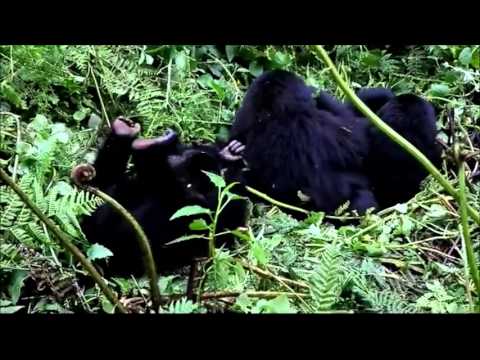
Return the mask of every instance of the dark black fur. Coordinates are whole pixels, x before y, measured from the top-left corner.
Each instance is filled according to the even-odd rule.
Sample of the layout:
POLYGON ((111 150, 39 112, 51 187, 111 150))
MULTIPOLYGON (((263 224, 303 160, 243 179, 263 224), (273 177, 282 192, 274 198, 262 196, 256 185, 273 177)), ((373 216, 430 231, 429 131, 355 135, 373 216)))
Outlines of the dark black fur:
MULTIPOLYGON (((114 129, 99 152, 95 164, 96 176, 91 183, 112 196, 131 212, 143 228, 150 241, 155 260, 159 270, 168 270, 190 264, 194 257, 208 256, 206 241, 195 239, 167 246, 165 244, 189 232, 188 226, 193 218, 182 218, 172 221, 168 221, 177 209, 187 205, 198 205, 215 210, 217 202, 217 191, 202 170, 219 174, 226 164, 216 147, 204 145, 185 146, 178 142, 176 134, 170 132, 156 142, 150 143, 146 140, 135 140, 133 134, 117 135, 114 129), (125 174, 129 156, 133 154, 134 175, 125 174)), ((83 221, 82 228, 88 240, 92 243, 100 243, 112 250, 114 255, 106 268, 109 274, 122 275, 141 275, 144 270, 139 246, 132 229, 109 205, 103 205, 83 221)), ((228 229, 234 229, 245 224, 245 203, 241 201, 233 201, 221 215, 218 227, 218 232, 228 229)), ((231 238, 225 236, 218 239, 217 245, 231 244, 231 238)))
POLYGON ((365 121, 352 115, 344 116, 346 110, 338 106, 338 113, 327 106, 336 104, 325 101, 326 108, 318 109, 310 87, 306 86, 303 80, 290 72, 276 70, 263 74, 252 83, 238 112, 231 130, 230 138, 238 140, 246 145, 244 156, 249 168, 244 179, 246 183, 278 200, 309 209, 331 213, 344 203, 350 200, 351 208, 361 213, 370 207, 376 207, 376 201, 370 190, 367 178, 363 173, 363 158, 368 152, 365 121), (311 199, 308 203, 303 203, 298 196, 298 190, 311 199))
MULTIPOLYGON (((413 197, 420 189, 420 185, 429 173, 410 155, 373 126, 369 127, 369 139, 371 150, 366 162, 366 171, 371 182, 380 207, 387 207, 407 201, 413 197)), ((435 166, 440 167, 441 163, 441 149, 436 140, 437 131, 435 110, 429 102, 413 94, 405 94, 394 97, 381 106, 377 112, 378 116, 422 152, 435 166)))
MULTIPOLYGON (((368 142, 371 149, 365 159, 365 170, 380 208, 388 207, 411 199, 420 189, 420 184, 428 174, 421 165, 402 149, 372 125, 368 124, 368 142)), ((435 110, 430 103, 418 96, 411 94, 395 96, 391 90, 383 88, 363 88, 357 93, 358 97, 385 122, 414 145, 428 157, 436 166, 440 166, 441 158, 441 150, 436 141, 437 128, 435 110)), ((350 103, 344 104, 338 101, 327 93, 321 92, 317 98, 317 106, 322 109, 326 109, 340 116, 349 117, 352 113, 359 118, 364 116, 350 103)))

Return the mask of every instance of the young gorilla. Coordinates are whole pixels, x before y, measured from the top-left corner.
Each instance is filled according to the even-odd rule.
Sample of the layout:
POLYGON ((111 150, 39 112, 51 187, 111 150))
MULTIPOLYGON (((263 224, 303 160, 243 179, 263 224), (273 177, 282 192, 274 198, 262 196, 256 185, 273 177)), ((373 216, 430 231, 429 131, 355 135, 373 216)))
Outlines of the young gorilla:
POLYGON ((263 74, 252 83, 236 116, 230 134, 230 139, 239 141, 246 146, 243 156, 249 168, 243 175, 243 182, 281 201, 308 209, 332 213, 341 205, 349 201, 351 209, 363 214, 368 208, 378 206, 369 186, 369 182, 363 171, 363 158, 368 152, 368 146, 365 122, 339 106, 340 114, 328 109, 318 109, 310 87, 306 85, 302 79, 287 71, 276 70, 263 74), (308 199, 306 202, 301 200, 302 194, 308 199))
MULTIPOLYGON (((380 208, 384 208, 408 201, 420 190, 420 184, 429 173, 414 159, 373 125, 367 124, 370 150, 365 160, 365 170, 380 208)), ((436 142, 437 131, 435 110, 429 102, 413 94, 407 94, 395 96, 391 90, 382 88, 366 88, 360 90, 357 95, 363 102, 385 122, 419 149, 437 168, 441 163, 441 148, 436 142)), ((320 93, 317 99, 317 106, 340 116, 348 116, 352 113, 359 117, 364 117, 352 104, 342 104, 326 93, 320 93)))
MULTIPOLYGON (((201 145, 185 146, 179 143, 177 134, 172 131, 167 131, 164 136, 154 139, 135 139, 140 130, 139 125, 123 118, 119 118, 112 123, 112 132, 108 137, 99 152, 93 168, 89 165, 80 165, 73 170, 73 178, 78 184, 87 182, 112 196, 132 214, 143 228, 151 243, 152 250, 158 270, 171 270, 191 263, 194 257, 208 256, 208 247, 206 241, 195 239, 169 245, 165 244, 187 233, 192 218, 180 218, 172 221, 168 220, 177 210, 186 205, 199 205, 215 211, 217 203, 217 190, 202 170, 219 174, 224 166, 229 166, 241 158, 237 153, 243 149, 236 143, 229 144, 220 152, 215 146, 201 145), (126 174, 127 161, 132 154, 136 174, 132 177, 126 174)), ((108 262, 107 273, 118 275, 141 275, 144 271, 140 249, 131 226, 115 211, 108 204, 100 206, 91 216, 85 218, 82 223, 82 229, 90 243, 99 243, 110 249, 114 255, 108 262)), ((244 225, 246 210, 244 201, 237 200, 231 202, 221 214, 217 228, 217 233, 244 225)), ((230 245, 233 240, 225 235, 217 239, 217 245, 230 245)), ((235 179, 226 179, 230 182, 235 179)))

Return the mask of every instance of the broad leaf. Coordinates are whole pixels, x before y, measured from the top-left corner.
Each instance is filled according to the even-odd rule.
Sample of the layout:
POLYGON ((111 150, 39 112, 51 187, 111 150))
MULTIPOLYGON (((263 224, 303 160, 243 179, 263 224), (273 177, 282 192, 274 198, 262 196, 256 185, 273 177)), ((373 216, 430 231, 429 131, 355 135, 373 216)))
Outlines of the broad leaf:
POLYGON ((89 260, 93 261, 97 259, 102 259, 107 258, 113 256, 113 253, 107 248, 102 245, 98 244, 93 244, 87 251, 87 256, 89 260))
POLYGON ((197 205, 190 205, 182 208, 177 211, 171 216, 170 221, 181 217, 191 216, 195 215, 206 214, 211 214, 210 210, 197 205))

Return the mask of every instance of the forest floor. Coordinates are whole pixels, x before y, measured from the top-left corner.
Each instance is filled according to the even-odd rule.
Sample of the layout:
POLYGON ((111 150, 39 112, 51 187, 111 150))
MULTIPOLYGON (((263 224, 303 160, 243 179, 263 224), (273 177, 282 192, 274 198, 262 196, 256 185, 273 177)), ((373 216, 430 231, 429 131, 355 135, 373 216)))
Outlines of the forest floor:
MULTIPOLYGON (((0 46, 0 165, 46 215, 75 240, 75 244, 93 261, 110 256, 107 249, 88 243, 79 229, 79 219, 94 210, 102 201, 73 187, 69 178, 71 169, 78 163, 92 160, 104 133, 97 130, 102 120, 124 115, 142 124, 142 137, 158 136, 167 128, 174 128, 185 142, 196 140, 211 141, 224 137, 249 83, 264 70, 278 68, 292 70, 304 77, 309 85, 330 91, 339 98, 344 97, 327 68, 306 46, 0 46)), ((358 225, 330 226, 321 213, 312 214, 307 220, 298 222, 272 205, 254 206, 248 236, 233 251, 219 250, 204 274, 202 292, 195 301, 184 298, 188 271, 160 275, 160 292, 171 299, 160 311, 167 313, 199 313, 228 310, 244 313, 288 313, 357 312, 405 313, 420 312, 447 313, 474 312, 479 298, 467 266, 458 205, 435 180, 429 177, 415 199, 378 214, 366 215, 358 225)), ((396 93, 413 92, 430 100, 438 111, 439 138, 451 149, 457 143, 474 153, 480 148, 480 46, 417 46, 400 49, 368 49, 362 46, 336 46, 327 48, 334 62, 353 88, 378 86, 391 87, 396 93)), ((85 282, 86 272, 59 244, 56 238, 0 179, 0 313, 26 312, 30 313, 113 312, 114 308, 94 282, 85 282)), ((106 278, 123 304, 132 312, 151 312, 148 278, 106 278)), ((468 203, 480 211, 480 182, 473 180, 478 174, 479 154, 467 164, 468 203)), ((441 172, 458 188, 457 171, 446 151, 441 172)), ((477 224, 469 220, 469 228, 478 265, 480 232, 477 224)), ((345 215, 340 208, 336 216, 345 215)))

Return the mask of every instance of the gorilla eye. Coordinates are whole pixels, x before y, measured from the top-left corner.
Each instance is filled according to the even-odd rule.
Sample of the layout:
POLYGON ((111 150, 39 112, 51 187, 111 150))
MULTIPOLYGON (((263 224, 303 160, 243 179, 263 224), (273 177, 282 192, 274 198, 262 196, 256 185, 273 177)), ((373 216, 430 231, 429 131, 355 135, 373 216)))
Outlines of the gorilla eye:
POLYGON ((190 183, 186 185, 186 188, 189 189, 192 187, 192 184, 190 183))

